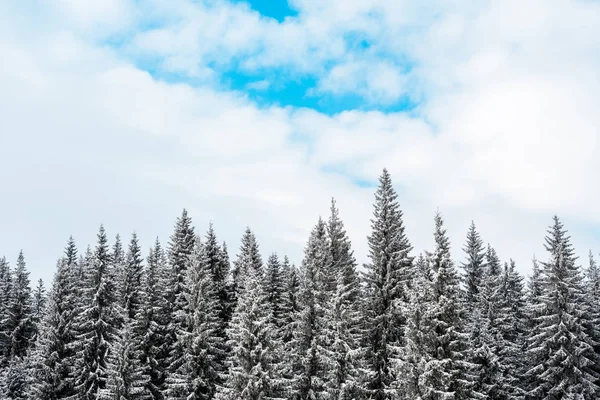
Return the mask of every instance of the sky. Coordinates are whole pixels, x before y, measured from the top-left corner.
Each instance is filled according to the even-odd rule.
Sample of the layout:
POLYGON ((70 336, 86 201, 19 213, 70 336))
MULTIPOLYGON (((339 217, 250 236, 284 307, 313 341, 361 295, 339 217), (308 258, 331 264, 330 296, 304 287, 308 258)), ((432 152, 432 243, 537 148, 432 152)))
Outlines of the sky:
POLYGON ((504 261, 514 258, 521 273, 528 274, 533 256, 545 260, 544 235, 556 213, 569 231, 582 265, 587 264, 587 251, 600 252, 600 163, 598 139, 600 90, 600 2, 593 0, 425 0, 228 0, 10 0, 0 2, 0 253, 13 263, 22 248, 33 279, 52 280, 56 262, 71 234, 82 252, 103 224, 111 238, 120 233, 125 242, 135 230, 146 251, 158 235, 165 244, 182 209, 187 207, 199 234, 213 221, 218 238, 227 242, 232 259, 246 225, 254 229, 264 258, 274 251, 299 263, 311 227, 329 212, 330 199, 335 196, 359 263, 368 262, 367 239, 378 175, 387 167, 397 190, 414 256, 433 247, 433 216, 438 209, 443 213, 457 264, 464 260, 462 249, 471 220, 504 261))

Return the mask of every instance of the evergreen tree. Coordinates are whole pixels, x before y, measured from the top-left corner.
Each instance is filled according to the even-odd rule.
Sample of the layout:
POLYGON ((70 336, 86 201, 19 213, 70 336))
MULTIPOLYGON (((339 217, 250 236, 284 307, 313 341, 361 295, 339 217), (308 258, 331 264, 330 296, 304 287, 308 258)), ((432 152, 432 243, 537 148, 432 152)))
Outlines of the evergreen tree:
POLYGON ((142 364, 145 368, 148 379, 146 386, 153 400, 164 400, 164 394, 166 374, 169 364, 169 348, 167 338, 167 329, 168 315, 170 311, 166 297, 167 266, 163 250, 158 237, 147 259, 147 267, 144 273, 144 298, 141 316, 139 323, 139 329, 143 334, 140 347, 142 364))
POLYGON ((282 269, 279 259, 276 253, 274 253, 268 258, 265 279, 265 290, 267 297, 267 302, 271 309, 272 313, 272 326, 279 332, 284 327, 284 305, 283 307, 284 284, 282 269))
POLYGON ((229 345, 232 349, 229 361, 230 366, 225 385, 217 392, 216 400, 268 400, 289 397, 278 396, 280 381, 275 361, 275 354, 276 350, 272 338, 273 328, 270 322, 272 318, 268 307, 264 307, 268 300, 260 281, 262 277, 257 269, 249 268, 243 276, 245 281, 240 285, 243 289, 240 295, 228 332, 230 339, 229 345))
POLYGON ((0 370, 0 393, 2 394, 2 398, 8 400, 29 400, 29 386, 31 383, 28 360, 27 358, 22 358, 19 356, 14 356, 11 360, 9 364, 4 370, 0 370))
POLYGON ((134 232, 130 241, 127 254, 123 264, 124 268, 123 274, 124 280, 123 284, 124 292, 123 291, 124 299, 123 306, 126 317, 130 320, 134 320, 142 310, 143 294, 143 277, 144 271, 141 251, 136 233, 134 232))
POLYGON ((325 356, 327 392, 331 398, 342 400, 347 399, 352 399, 359 395, 359 378, 360 372, 359 365, 360 355, 361 323, 360 290, 355 261, 351 247, 350 241, 346 233, 334 200, 332 200, 330 217, 328 223, 327 228, 331 267, 334 274, 334 290, 325 312, 325 329, 324 333, 326 347, 325 356))
MULTIPOLYGON (((586 272, 585 289, 585 296, 589 314, 589 318, 586 319, 584 327, 587 334, 593 343, 595 355, 595 362, 593 368, 596 376, 600 376, 600 345, 600 269, 595 260, 591 251, 589 253, 589 265, 585 272, 586 272)), ((600 382, 596 381, 596 385, 600 385, 600 382)))
POLYGON ((33 313, 33 301, 30 284, 29 273, 26 268, 26 265, 22 250, 18 257, 12 284, 12 291, 8 308, 9 314, 10 353, 10 357, 18 357, 22 359, 26 356, 35 334, 35 329, 33 313))
POLYGON ((135 321, 130 320, 125 324, 120 336, 112 346, 111 350, 108 356, 107 368, 108 376, 105 388, 99 389, 98 399, 107 400, 148 400, 152 399, 151 394, 148 388, 149 377, 146 373, 147 371, 141 363, 141 357, 139 343, 135 337, 134 331, 135 321))
POLYGON ((80 399, 91 400, 99 399, 99 395, 106 387, 109 372, 108 358, 111 346, 118 340, 118 335, 122 322, 122 311, 118 304, 118 295, 116 288, 111 257, 108 247, 106 234, 102 224, 98 234, 98 242, 91 261, 90 270, 86 272, 87 277, 88 305, 78 317, 76 322, 78 333, 75 348, 79 356, 73 372, 75 374, 76 390, 80 399))
POLYGON ((596 399, 600 391, 594 383, 596 379, 591 368, 595 356, 590 339, 583 329, 589 317, 581 271, 576 264, 576 259, 568 234, 556 215, 553 224, 549 229, 545 241, 545 247, 549 254, 549 260, 543 263, 540 276, 541 292, 537 314, 534 318, 534 326, 528 338, 528 358, 530 362, 530 368, 527 373, 531 385, 527 394, 527 399, 557 399, 561 398, 596 399))
POLYGON ((10 355, 10 339, 12 330, 9 306, 11 302, 12 288, 12 272, 10 266, 5 257, 1 257, 0 260, 0 368, 4 367, 7 363, 10 355))
POLYGON ((188 307, 186 289, 188 270, 191 262, 191 258, 194 248, 196 239, 191 219, 188 215, 187 211, 184 209, 181 216, 177 220, 174 232, 171 238, 168 251, 170 268, 170 282, 168 288, 168 297, 167 301, 170 306, 170 319, 167 324, 170 356, 169 374, 175 374, 181 368, 185 361, 185 351, 182 345, 184 341, 180 338, 188 332, 188 317, 187 313, 188 307))
POLYGON ((463 250, 466 254, 467 258, 466 262, 462 264, 464 270, 465 294, 467 308, 471 310, 475 307, 479 297, 479 292, 483 283, 485 268, 485 249, 482 241, 473 221, 472 221, 468 232, 465 246, 463 250))
POLYGON ((297 268, 294 266, 289 266, 289 261, 286 255, 283 264, 283 269, 287 271, 282 302, 283 306, 283 322, 282 340, 284 344, 288 343, 292 340, 295 327, 296 316, 300 310, 300 301, 299 299, 301 287, 301 280, 297 268))
POLYGON ((74 270, 77 262, 76 255, 77 251, 73 239, 70 238, 64 257, 59 260, 51 289, 48 296, 48 302, 45 314, 40 323, 39 335, 33 357, 35 382, 32 388, 32 397, 37 399, 54 400, 65 399, 74 395, 72 378, 70 374, 73 367, 74 357, 73 345, 77 334, 73 323, 75 316, 77 301, 75 294, 74 270))
POLYGON ((263 265, 255 235, 248 226, 246 229, 241 241, 240 251, 234 264, 232 276, 233 282, 232 293, 232 300, 235 306, 239 293, 244 289, 240 286, 244 281, 243 277, 251 270, 257 271, 261 276, 263 273, 263 265))
MULTIPOLYGON (((205 237, 206 241, 203 245, 203 252, 210 271, 217 302, 216 306, 218 310, 218 325, 215 335, 219 337, 222 344, 221 350, 225 349, 225 344, 227 340, 226 330, 231 316, 231 309, 229 289, 229 262, 225 244, 222 248, 218 243, 212 222, 205 237)), ((214 363, 221 368, 225 368, 226 351, 214 353, 217 358, 214 363)), ((226 371, 217 371, 221 374, 226 371)))
POLYGON ((325 384, 325 372, 326 364, 324 347, 326 344, 323 332, 325 325, 325 313, 329 300, 327 289, 329 285, 328 270, 331 266, 330 255, 325 223, 321 218, 311 232, 305 251, 305 255, 302 264, 302 278, 299 299, 299 312, 295 314, 293 338, 290 344, 292 349, 291 360, 288 374, 292 377, 293 393, 291 398, 301 400, 324 399, 327 395, 325 384))
POLYGON ((223 366, 218 364, 224 357, 224 343, 222 338, 218 335, 221 324, 218 294, 215 288, 212 272, 212 266, 204 247, 198 238, 187 277, 186 292, 187 307, 186 312, 188 320, 186 324, 187 330, 179 334, 180 345, 184 353, 183 362, 169 379, 167 394, 169 399, 206 400, 213 398, 219 378, 219 372, 224 370, 223 366))
POLYGON ((474 390, 473 379, 470 373, 470 366, 466 363, 465 356, 467 335, 463 332, 464 309, 461 301, 462 297, 458 273, 450 257, 450 244, 443 226, 442 216, 438 213, 435 217, 435 228, 434 237, 436 246, 435 250, 427 255, 431 271, 430 291, 431 299, 425 311, 423 331, 424 339, 425 358, 422 363, 423 369, 418 384, 422 399, 443 399, 452 398, 461 399, 482 397, 474 390))
POLYGON ((46 307, 46 291, 43 280, 39 279, 35 290, 33 296, 33 313, 32 317, 34 325, 34 336, 33 343, 37 339, 39 332, 39 326, 46 307))
POLYGON ((366 387, 371 398, 375 400, 395 398, 393 387, 397 378, 391 365, 399 353, 394 349, 403 346, 403 332, 406 322, 406 316, 401 312, 408 299, 407 287, 411 278, 413 258, 409 254, 412 248, 406 236, 402 218, 403 214, 398 205, 396 193, 392 186, 391 177, 385 169, 379 180, 380 184, 375 195, 374 213, 371 221, 372 233, 368 238, 370 263, 366 267, 367 271, 365 277, 367 299, 366 300, 365 320, 369 321, 364 341, 366 346, 367 380, 366 387))
POLYGON ((524 394, 524 387, 522 379, 526 371, 526 364, 524 354, 526 345, 525 338, 527 331, 527 321, 525 311, 526 303, 523 278, 516 270, 515 264, 512 260, 505 266, 500 293, 498 316, 498 335, 496 339, 497 352, 502 373, 498 391, 503 399, 523 398, 524 394))

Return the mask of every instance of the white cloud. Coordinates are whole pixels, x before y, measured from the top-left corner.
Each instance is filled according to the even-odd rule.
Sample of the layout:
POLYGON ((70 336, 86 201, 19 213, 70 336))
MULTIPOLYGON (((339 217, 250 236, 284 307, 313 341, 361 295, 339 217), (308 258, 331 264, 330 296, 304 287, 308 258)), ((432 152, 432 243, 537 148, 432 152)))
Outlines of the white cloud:
POLYGON ((524 271, 533 252, 541 253, 544 229, 554 211, 564 216, 582 255, 595 242, 587 224, 598 225, 600 218, 597 145, 599 41, 597 3, 575 1, 489 2, 482 5, 458 1, 419 6, 413 2, 295 1, 300 16, 278 23, 238 4, 155 1, 142 10, 128 3, 98 3, 94 14, 69 1, 52 8, 54 20, 39 25, 42 15, 28 16, 17 7, 0 6, 3 24, 0 28, 0 44, 4 57, 0 67, 0 177, 7 191, 0 204, 3 251, 14 258, 21 245, 31 257, 35 274, 49 278, 62 244, 72 232, 81 244, 94 241, 94 228, 103 221, 110 232, 138 230, 148 245, 157 233, 165 240, 179 210, 188 206, 202 231, 211 218, 234 254, 244 225, 249 224, 256 230, 264 251, 280 250, 299 260, 308 231, 318 216, 327 214, 329 197, 336 196, 361 262, 365 261, 372 190, 355 186, 351 178, 375 180, 384 165, 390 170, 401 194, 408 232, 418 251, 430 246, 433 211, 439 206, 446 216, 456 258, 471 218, 477 222, 485 239, 494 243, 503 258, 515 257, 524 271), (184 71, 210 81, 217 73, 206 64, 242 62, 242 68, 285 67, 299 73, 315 73, 319 78, 318 91, 338 94, 357 93, 373 103, 389 103, 406 92, 424 98, 420 107, 410 114, 352 110, 332 116, 293 107, 259 107, 241 93, 222 92, 209 85, 192 86, 158 81, 126 59, 132 54, 158 55, 170 71, 184 71), (133 39, 115 51, 101 39, 129 31, 133 39), (351 48, 343 37, 352 33, 367 37, 372 43, 368 50, 351 48), (163 26, 134 35, 131 31, 147 18, 163 21, 163 26), (408 74, 396 68, 396 59, 415 63, 408 74), (309 138, 307 143, 290 140, 295 134, 309 138), (345 172, 341 174, 325 173, 325 169, 345 172))

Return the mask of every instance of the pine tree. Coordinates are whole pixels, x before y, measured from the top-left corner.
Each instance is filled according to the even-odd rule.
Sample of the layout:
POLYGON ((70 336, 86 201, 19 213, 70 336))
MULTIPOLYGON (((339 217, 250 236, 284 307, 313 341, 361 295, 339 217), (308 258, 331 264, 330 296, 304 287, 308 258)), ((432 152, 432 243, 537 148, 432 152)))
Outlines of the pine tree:
POLYGON ((33 315, 32 315, 35 331, 33 340, 34 344, 38 336, 39 332, 39 327, 46 305, 47 300, 46 297, 46 291, 43 280, 39 279, 35 290, 33 296, 33 315))
POLYGON ((0 260, 0 368, 4 367, 8 362, 10 354, 10 334, 12 330, 11 323, 12 319, 10 317, 9 306, 11 302, 12 288, 12 272, 10 266, 5 257, 1 257, 0 260))
POLYGON ((296 316, 300 310, 300 301, 299 299, 301 287, 301 282, 297 268, 294 266, 289 266, 289 261, 286 255, 283 264, 283 269, 287 271, 283 296, 282 300, 283 308, 283 322, 282 340, 285 345, 292 340, 295 327, 296 316))
POLYGON ((65 399, 74 395, 72 377, 70 373, 73 367, 74 357, 73 345, 77 334, 73 322, 75 316, 77 301, 75 297, 75 272, 77 260, 76 256, 77 252, 73 238, 71 236, 65 251, 65 256, 58 261, 53 283, 48 296, 48 301, 45 314, 40 323, 39 334, 34 355, 34 384, 32 388, 32 397, 37 399, 54 400, 65 399))
POLYGON ((483 246, 480 241, 477 246, 481 263, 485 254, 486 264, 480 265, 473 296, 469 295, 469 281, 471 280, 467 274, 466 297, 466 306, 468 314, 466 324, 466 329, 469 335, 470 346, 467 352, 469 361, 473 364, 477 375, 474 384, 474 390, 488 398, 506 398, 501 377, 503 373, 499 356, 499 352, 505 345, 500 336, 499 321, 502 304, 502 294, 503 278, 501 265, 494 249, 488 243, 487 252, 483 253, 483 246))
MULTIPOLYGON (((205 237, 206 239, 203 245, 203 249, 208 267, 210 271, 213 283, 215 294, 217 296, 218 322, 217 330, 215 334, 220 338, 221 343, 223 343, 222 350, 225 349, 225 344, 227 340, 226 330, 231 316, 231 309, 229 289, 229 262, 225 244, 222 248, 218 243, 212 222, 205 237)), ((215 365, 217 365, 221 368, 225 368, 226 352, 216 353, 215 365)), ((217 371, 221 374, 226 371, 217 371)))
POLYGON ((243 289, 239 296, 238 302, 228 332, 230 339, 229 345, 232 349, 229 361, 230 368, 225 384, 217 393, 216 400, 266 400, 289 397, 278 396, 280 380, 278 376, 278 369, 275 363, 275 351, 272 336, 273 330, 270 322, 272 318, 268 307, 264 307, 267 301, 266 294, 260 282, 261 276, 258 270, 249 268, 247 274, 243 275, 245 281, 240 285, 243 289))
POLYGON ((549 254, 549 260, 542 263, 540 280, 541 288, 540 303, 538 309, 538 315, 534 317, 535 324, 528 338, 528 358, 530 362, 530 368, 527 372, 531 385, 527 394, 527 399, 556 399, 563 398, 596 399, 600 391, 594 383, 596 379, 591 370, 595 357, 590 338, 586 335, 584 326, 589 316, 585 300, 585 294, 581 272, 576 264, 576 259, 568 234, 556 215, 553 224, 549 229, 545 241, 545 247, 549 254))
POLYGON ((106 389, 107 381, 109 374, 108 358, 111 346, 118 340, 118 334, 122 324, 122 314, 116 289, 112 262, 108 247, 106 234, 102 224, 98 234, 98 242, 91 261, 90 268, 86 273, 88 278, 87 289, 89 293, 87 306, 77 318, 77 327, 78 333, 75 348, 80 356, 73 371, 76 375, 76 390, 81 399, 92 400, 98 399, 99 393, 106 389))
POLYGON ((526 369, 524 353, 526 348, 525 338, 527 330, 527 321, 525 311, 526 303, 523 278, 517 271, 513 260, 505 266, 500 293, 498 312, 498 335, 496 339, 496 346, 502 376, 499 382, 499 393, 502 399, 522 398, 524 394, 524 386, 521 381, 526 369))
POLYGON ((22 359, 26 356, 34 338, 35 330, 33 315, 33 301, 30 284, 29 273, 26 268, 26 265, 22 250, 18 257, 12 285, 12 293, 10 297, 9 309, 10 349, 10 357, 18 357, 22 359))
POLYGON ((145 368, 145 372, 149 379, 146 383, 147 390, 151 395, 153 400, 164 400, 164 394, 166 374, 169 364, 169 348, 167 338, 167 328, 168 316, 170 309, 166 300, 167 266, 164 253, 158 237, 147 259, 147 267, 144 273, 144 300, 139 325, 139 329, 143 334, 140 347, 142 364, 145 368))
POLYGON ((392 360, 398 357, 398 353, 395 349, 403 345, 403 332, 406 322, 406 316, 401 312, 408 299, 407 287, 411 278, 413 258, 409 255, 412 248, 406 236, 402 216, 397 200, 397 195, 392 186, 391 177, 385 169, 379 180, 380 184, 375 195, 374 213, 371 221, 372 233, 368 238, 370 263, 366 267, 367 271, 365 277, 367 299, 366 304, 365 320, 369 321, 364 341, 366 345, 366 361, 368 369, 366 387, 372 399, 377 400, 395 398, 393 387, 396 380, 392 360))
POLYGON ((334 274, 334 290, 325 312, 325 341, 326 387, 330 398, 339 399, 352 399, 359 395, 359 379, 360 341, 361 337, 360 290, 356 266, 349 238, 347 236, 334 200, 332 200, 330 217, 328 223, 327 228, 331 267, 334 274))
POLYGON ((112 346, 107 361, 107 368, 108 374, 106 387, 99 389, 98 399, 105 400, 148 400, 152 399, 151 394, 148 388, 149 377, 146 373, 147 371, 141 363, 140 344, 136 339, 134 333, 135 321, 129 320, 124 326, 119 337, 112 346))
POLYGON ((187 211, 184 209, 181 216, 177 220, 174 232, 171 238, 168 251, 170 268, 170 282, 168 288, 168 303, 171 307, 170 314, 170 320, 167 325, 170 356, 169 374, 175 374, 185 362, 185 355, 181 337, 188 332, 188 318, 187 311, 188 307, 186 291, 187 276, 196 239, 191 219, 188 215, 187 211))
POLYGON ((325 312, 330 300, 328 296, 329 276, 327 269, 331 267, 330 254, 326 231, 326 226, 321 218, 311 232, 305 251, 305 255, 302 264, 302 278, 299 296, 299 311, 295 316, 293 338, 290 344, 292 351, 288 374, 292 377, 293 394, 291 398, 299 400, 320 399, 326 398, 327 394, 325 386, 325 339, 322 334, 325 324, 325 312))
MULTIPOLYGON (((592 341, 596 357, 596 361, 593 369, 596 375, 600 377, 600 363, 598 357, 600 357, 600 269, 595 260, 591 251, 589 253, 589 265, 586 271, 585 289, 587 306, 589 311, 589 317, 585 324, 585 330, 592 341)), ((600 382, 596 381, 596 385, 600 385, 600 382)))
POLYGON ((265 279, 265 291, 267 295, 267 302, 271 309, 272 313, 272 324, 278 332, 284 327, 284 312, 283 307, 284 283, 281 264, 276 253, 274 253, 268 258, 265 279))
POLYGON ((232 293, 232 299, 234 307, 238 297, 242 290, 243 277, 251 270, 257 271, 261 276, 263 273, 263 263, 259 252, 259 248, 254 234, 248 226, 245 231, 241 241, 240 250, 237 259, 234 263, 234 267, 232 275, 233 282, 232 293))
POLYGON ((124 280, 123 284, 124 292, 123 291, 124 299, 123 306, 126 317, 130 320, 134 320, 141 311, 144 293, 143 292, 143 275, 144 271, 143 262, 141 251, 136 233, 134 232, 130 241, 126 258, 123 263, 124 269, 123 274, 124 280))
POLYGON ((465 246, 463 250, 466 254, 467 258, 466 262, 462 264, 464 271, 465 292, 467 308, 472 311, 479 299, 479 294, 483 281, 486 267, 485 262, 485 250, 482 241, 473 221, 472 221, 468 232, 465 246))
POLYGON ((473 382, 470 372, 470 367, 465 361, 466 341, 466 336, 463 331, 464 308, 461 301, 462 297, 458 273, 450 256, 450 244, 443 226, 442 216, 438 213, 435 217, 435 228, 434 237, 436 246, 435 250, 427 255, 431 271, 431 300, 424 315, 425 323, 423 327, 426 357, 423 364, 423 370, 418 382, 421 399, 438 399, 455 398, 459 399, 480 397, 473 389, 473 382))
POLYGON ((31 383, 30 374, 30 366, 27 358, 22 358, 19 356, 14 356, 7 367, 0 371, 0 392, 3 397, 1 398, 8 400, 29 400, 29 387, 31 383))
POLYGON ((180 346, 183 350, 184 356, 183 362, 175 372, 169 378, 167 394, 169 399, 206 400, 213 398, 219 378, 219 372, 224 370, 223 366, 219 364, 224 355, 224 343, 222 338, 218 335, 221 324, 218 294, 215 288, 212 272, 212 266, 203 245, 198 238, 186 281, 186 295, 187 307, 186 312, 188 320, 186 324, 187 330, 179 335, 180 346))

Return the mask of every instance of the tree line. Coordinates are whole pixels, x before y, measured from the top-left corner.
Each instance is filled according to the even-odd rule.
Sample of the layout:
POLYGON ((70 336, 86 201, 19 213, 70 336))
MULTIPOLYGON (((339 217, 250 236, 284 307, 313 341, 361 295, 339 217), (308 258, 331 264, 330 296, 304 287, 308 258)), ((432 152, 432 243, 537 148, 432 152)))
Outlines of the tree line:
POLYGON ((486 245, 472 222, 463 247, 463 262, 455 264, 441 214, 434 215, 432 249, 416 256, 405 232, 402 212, 389 173, 384 169, 376 191, 368 243, 368 263, 359 268, 334 199, 327 221, 320 218, 310 233, 300 265, 292 265, 287 258, 272 254, 263 260, 254 232, 246 228, 236 259, 230 263, 226 243, 219 243, 212 224, 201 238, 184 209, 166 247, 157 238, 145 259, 135 233, 125 248, 119 236, 111 246, 101 225, 95 245, 80 252, 73 238, 69 238, 47 295, 42 282, 32 289, 23 253, 19 254, 14 270, 4 257, 0 259, 0 394, 2 399, 73 400, 290 400, 408 399, 413 400, 486 399, 600 399, 600 271, 590 251, 589 265, 580 267, 566 229, 556 216, 544 237, 547 253, 542 261, 533 260, 533 271, 527 280, 519 274, 513 261, 502 262, 491 245, 486 245))

